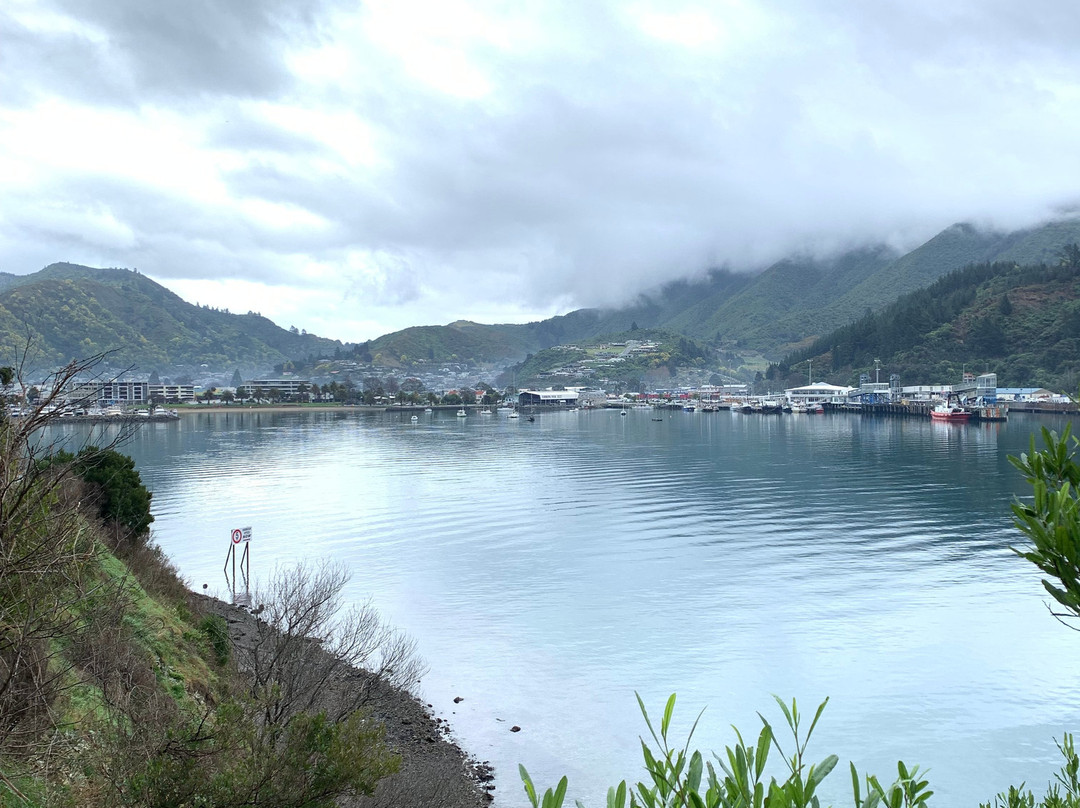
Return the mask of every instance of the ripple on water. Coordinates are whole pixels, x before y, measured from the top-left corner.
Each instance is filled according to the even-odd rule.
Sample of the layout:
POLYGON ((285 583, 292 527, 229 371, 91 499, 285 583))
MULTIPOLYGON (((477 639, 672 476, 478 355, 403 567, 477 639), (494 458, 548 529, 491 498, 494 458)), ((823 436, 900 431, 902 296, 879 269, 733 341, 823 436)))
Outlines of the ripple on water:
POLYGON ((138 434, 130 449, 154 496, 155 534, 189 581, 219 583, 229 528, 252 524, 256 571, 301 558, 338 558, 353 568, 352 598, 369 598, 416 638, 431 668, 424 690, 439 709, 460 693, 471 707, 452 716, 464 744, 497 764, 500 795, 517 794, 516 764, 523 761, 541 783, 571 774, 573 796, 595 804, 610 783, 639 769, 635 689, 653 706, 674 690, 687 714, 710 705, 697 737, 705 749, 730 743, 729 722, 751 729, 775 692, 808 702, 834 695, 822 727, 822 746, 886 777, 898 757, 928 766, 941 804, 977 804, 1010 783, 1047 781, 1058 757, 1050 738, 1080 721, 1080 698, 1068 686, 1080 659, 1080 646, 1046 614, 1038 579, 1007 548, 1019 538, 1010 526, 1009 501, 1024 488, 1003 457, 1026 449, 1033 422, 1018 417, 997 430, 835 416, 795 418, 673 413, 657 424, 647 412, 543 414, 531 425, 499 417, 460 419, 438 413, 414 424, 395 416, 203 414, 138 434), (526 730, 509 740, 499 717, 519 724, 526 730))

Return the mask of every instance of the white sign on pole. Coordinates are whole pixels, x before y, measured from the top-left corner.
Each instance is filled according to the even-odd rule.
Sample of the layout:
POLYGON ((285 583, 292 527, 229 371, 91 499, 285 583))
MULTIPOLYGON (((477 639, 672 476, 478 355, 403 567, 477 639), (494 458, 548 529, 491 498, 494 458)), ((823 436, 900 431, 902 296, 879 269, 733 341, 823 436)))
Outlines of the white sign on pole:
POLYGON ((250 526, 242 528, 242 542, 250 542, 252 537, 252 528, 250 526))
MULTIPOLYGON (((233 529, 231 532, 231 540, 233 544, 239 544, 244 538, 244 532, 240 529, 233 529)), ((250 538, 250 527, 248 531, 250 538)))

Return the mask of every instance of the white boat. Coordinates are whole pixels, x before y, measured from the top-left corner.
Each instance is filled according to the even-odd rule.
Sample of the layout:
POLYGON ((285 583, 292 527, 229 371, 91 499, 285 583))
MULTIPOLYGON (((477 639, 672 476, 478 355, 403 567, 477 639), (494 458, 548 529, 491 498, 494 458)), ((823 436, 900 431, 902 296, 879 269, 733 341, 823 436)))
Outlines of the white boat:
POLYGON ((515 410, 513 410, 509 413, 508 418, 515 419, 519 418, 519 413, 515 410))
POLYGON ((620 411, 620 416, 625 416, 628 414, 626 410, 624 409, 620 411))
POLYGON ((459 409, 456 414, 457 417, 462 418, 467 416, 467 413, 465 409, 459 409))
POLYGON ((414 423, 418 422, 418 416, 414 415, 409 419, 414 423))
POLYGON ((492 411, 489 409, 484 409, 478 414, 483 415, 492 415, 492 411))
POLYGON ((427 408, 425 408, 424 411, 425 414, 429 414, 433 412, 431 408, 429 407, 427 408))

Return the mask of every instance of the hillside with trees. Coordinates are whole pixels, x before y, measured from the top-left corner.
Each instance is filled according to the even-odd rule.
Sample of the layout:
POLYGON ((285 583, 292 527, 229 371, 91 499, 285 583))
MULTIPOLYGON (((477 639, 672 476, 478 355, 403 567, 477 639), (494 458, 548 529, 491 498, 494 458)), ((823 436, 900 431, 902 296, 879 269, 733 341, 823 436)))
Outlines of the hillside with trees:
POLYGON ((816 378, 827 377, 839 383, 853 383, 879 359, 883 371, 900 374, 903 385, 958 379, 962 370, 997 372, 1000 386, 1042 386, 1075 391, 1080 374, 1080 249, 1074 243, 1060 251, 1055 264, 977 263, 942 277, 924 289, 903 296, 878 313, 867 315, 818 339, 769 368, 767 376, 785 384, 805 382, 809 360, 816 378))
POLYGON ((966 224, 953 225, 914 250, 902 254, 885 245, 855 248, 827 258, 794 254, 756 273, 716 268, 698 278, 670 283, 640 296, 633 304, 613 310, 581 309, 562 316, 523 325, 486 325, 462 322, 394 332, 371 342, 371 349, 392 364, 421 359, 448 361, 453 357, 493 362, 519 361, 525 354, 629 331, 632 326, 670 331, 723 350, 776 358, 808 345, 813 340, 891 303, 901 295, 923 288, 942 276, 973 263, 1009 262, 1030 265, 1053 261, 1064 245, 1080 241, 1080 219, 1066 219, 1023 231, 1004 232, 988 231, 966 224))
POLYGON ((278 326, 253 311, 242 315, 191 304, 138 272, 120 269, 97 269, 68 264, 55 264, 27 276, 4 275, 0 291, 0 356, 16 357, 30 341, 34 363, 47 370, 62 366, 76 358, 107 353, 112 368, 134 367, 147 374, 154 370, 191 369, 206 365, 213 371, 224 372, 239 368, 246 374, 308 355, 330 355, 343 349, 342 343, 278 326))
MULTIPOLYGON (((454 362, 493 372, 550 348, 602 339, 640 327, 678 334, 722 355, 736 353, 747 367, 759 368, 873 312, 967 265, 1052 263, 1065 245, 1080 242, 1080 219, 1073 218, 1022 231, 993 233, 964 223, 949 228, 904 255, 886 246, 858 247, 830 257, 792 255, 756 273, 716 268, 696 278, 668 283, 617 309, 582 309, 534 323, 489 325, 466 321, 407 328, 354 346, 278 326, 255 312, 239 315, 191 304, 137 272, 56 264, 28 276, 0 274, 0 353, 13 358, 30 339, 38 365, 52 370, 75 357, 108 352, 114 371, 133 367, 142 372, 230 373, 237 368, 246 377, 290 371, 318 375, 321 361, 346 360, 358 365, 418 372, 454 362)), ((1017 361, 1018 372, 1031 365, 1031 356, 1017 361)), ((1017 354, 1031 353, 1020 342, 1012 341, 1017 354)), ((735 372, 737 366, 718 365, 717 370, 735 372)))

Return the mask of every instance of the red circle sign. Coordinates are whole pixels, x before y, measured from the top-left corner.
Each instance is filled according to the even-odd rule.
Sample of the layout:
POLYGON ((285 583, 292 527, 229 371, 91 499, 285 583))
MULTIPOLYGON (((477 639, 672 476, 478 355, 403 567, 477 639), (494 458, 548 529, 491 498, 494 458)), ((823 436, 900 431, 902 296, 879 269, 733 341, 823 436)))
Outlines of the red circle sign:
POLYGON ((233 529, 231 532, 231 539, 234 544, 239 544, 242 540, 243 534, 241 529, 233 529))

